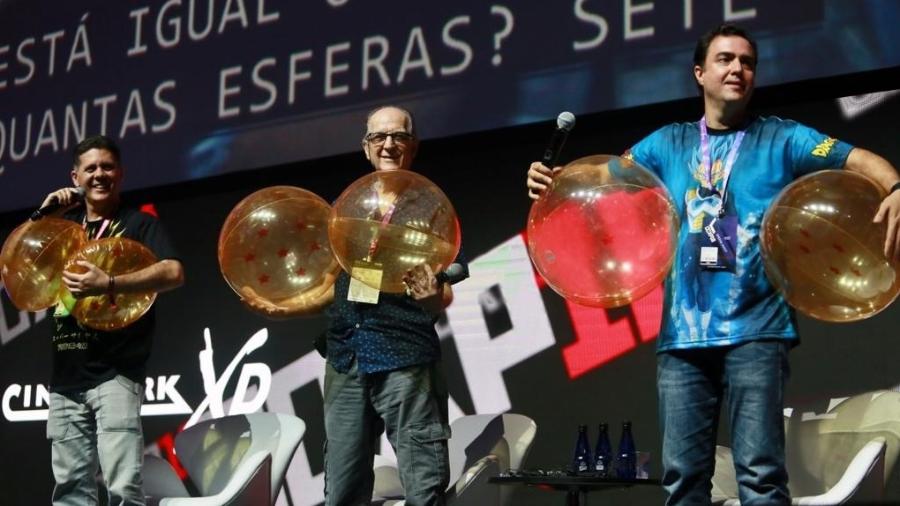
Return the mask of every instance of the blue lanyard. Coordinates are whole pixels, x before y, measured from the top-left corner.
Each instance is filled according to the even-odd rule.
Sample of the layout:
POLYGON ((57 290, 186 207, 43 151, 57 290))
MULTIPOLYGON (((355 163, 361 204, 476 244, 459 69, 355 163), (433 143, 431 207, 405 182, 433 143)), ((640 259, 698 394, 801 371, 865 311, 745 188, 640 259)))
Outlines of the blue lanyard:
MULTIPOLYGON (((717 191, 712 180, 713 179, 709 137, 705 116, 699 121, 702 163, 704 171, 702 185, 712 191, 717 191)), ((723 182, 720 202, 716 211, 718 217, 723 214, 724 206, 726 199, 726 190, 732 169, 737 157, 738 152, 746 132, 745 130, 740 130, 737 134, 729 150, 723 170, 723 182)))

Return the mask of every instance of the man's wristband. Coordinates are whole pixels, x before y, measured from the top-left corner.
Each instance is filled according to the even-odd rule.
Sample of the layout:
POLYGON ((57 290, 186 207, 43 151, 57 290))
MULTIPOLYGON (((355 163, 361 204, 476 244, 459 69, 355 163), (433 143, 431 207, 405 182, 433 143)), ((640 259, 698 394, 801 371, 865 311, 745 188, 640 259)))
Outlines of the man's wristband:
POLYGON ((889 195, 899 190, 900 190, 900 182, 897 182, 889 189, 888 194, 889 195))
POLYGON ((108 278, 107 294, 108 293, 111 297, 114 293, 115 289, 115 277, 111 275, 108 278))

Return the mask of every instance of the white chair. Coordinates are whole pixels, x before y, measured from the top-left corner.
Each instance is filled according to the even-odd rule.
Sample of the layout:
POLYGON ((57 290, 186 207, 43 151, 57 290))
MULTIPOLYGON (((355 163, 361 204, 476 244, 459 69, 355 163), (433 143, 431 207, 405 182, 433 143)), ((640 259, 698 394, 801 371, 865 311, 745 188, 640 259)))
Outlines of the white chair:
POLYGON ((162 459, 145 456, 144 472, 145 490, 149 503, 164 506, 262 505, 273 504, 281 488, 288 465, 305 431, 305 424, 297 417, 273 413, 255 413, 207 420, 189 428, 177 435, 175 441, 176 454, 200 497, 191 497, 184 485, 178 490, 174 470, 162 459))
MULTIPOLYGON (((493 454, 498 456, 499 471, 493 475, 512 469, 521 469, 527 457, 536 434, 536 423, 530 418, 524 415, 511 413, 505 413, 501 415, 489 414, 463 416, 451 423, 452 433, 450 444, 450 455, 451 483, 456 483, 456 479, 478 459, 483 455, 493 454)), ((515 488, 507 486, 488 485, 500 489, 499 504, 503 506, 511 504, 511 498, 515 488)))
MULTIPOLYGON (((500 415, 472 415, 459 418, 451 423, 451 437, 448 443, 450 467, 450 485, 447 492, 447 504, 507 505, 510 501, 512 490, 488 483, 489 478, 511 468, 519 469, 527 456, 536 433, 536 423, 525 415, 507 413, 500 415)), ((376 456, 374 468, 375 475, 374 504, 383 504, 387 506, 399 506, 404 504, 402 500, 404 493, 396 465, 392 462, 376 456)))
MULTIPOLYGON (((786 462, 793 505, 825 505, 877 501, 883 498, 886 481, 893 469, 900 451, 900 392, 881 391, 858 395, 842 401, 827 413, 815 416, 804 409, 794 409, 791 417, 786 418, 786 462)), ((713 503, 731 506, 740 505, 731 452, 727 447, 717 447, 715 473, 713 477, 713 503)))

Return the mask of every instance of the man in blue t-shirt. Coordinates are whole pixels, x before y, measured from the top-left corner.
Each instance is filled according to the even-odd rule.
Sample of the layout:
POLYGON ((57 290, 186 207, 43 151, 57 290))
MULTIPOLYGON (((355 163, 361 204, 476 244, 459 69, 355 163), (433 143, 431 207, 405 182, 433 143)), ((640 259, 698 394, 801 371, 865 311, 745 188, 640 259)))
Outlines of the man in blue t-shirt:
MULTIPOLYGON (((452 300, 451 282, 468 276, 467 264, 461 256, 454 261, 459 265, 449 279, 438 275, 426 264, 418 265, 407 271, 403 279, 407 288, 405 294, 379 293, 341 271, 333 287, 302 309, 292 310, 247 298, 244 302, 257 310, 274 317, 314 314, 326 306, 330 322, 327 334, 324 406, 326 440, 325 459, 325 506, 347 506, 370 503, 374 483, 373 460, 379 436, 384 430, 397 456, 400 478, 405 490, 405 503, 412 506, 444 505, 444 493, 449 483, 449 460, 447 444, 450 434, 448 415, 448 394, 441 362, 440 342, 434 327, 437 316, 452 300)), ((410 170, 418 147, 413 118, 409 111, 395 106, 384 106, 370 112, 362 144, 365 155, 375 171, 410 170)), ((383 212, 386 220, 401 221, 392 208, 383 212)), ((382 201, 390 202, 386 193, 382 201)))
MULTIPOLYGON (((780 190, 797 177, 821 169, 844 168, 868 175, 889 192, 873 220, 889 224, 884 254, 900 259, 900 177, 890 163, 869 151, 853 147, 793 121, 749 115, 747 107, 753 91, 757 59, 756 44, 744 30, 725 23, 700 38, 694 54, 694 75, 704 98, 704 116, 697 122, 672 124, 659 129, 633 146, 625 156, 651 170, 663 181, 675 201, 682 222, 674 267, 666 281, 662 324, 658 342, 658 396, 663 439, 663 484, 668 494, 667 504, 709 504, 718 419, 723 399, 727 399, 727 415, 731 424, 734 461, 741 504, 790 504, 784 455, 783 400, 784 387, 789 371, 787 352, 798 341, 793 312, 767 279, 760 256, 759 233, 763 213, 780 190)), ((530 168, 527 181, 530 197, 536 199, 550 182, 554 171, 535 161, 530 168)))

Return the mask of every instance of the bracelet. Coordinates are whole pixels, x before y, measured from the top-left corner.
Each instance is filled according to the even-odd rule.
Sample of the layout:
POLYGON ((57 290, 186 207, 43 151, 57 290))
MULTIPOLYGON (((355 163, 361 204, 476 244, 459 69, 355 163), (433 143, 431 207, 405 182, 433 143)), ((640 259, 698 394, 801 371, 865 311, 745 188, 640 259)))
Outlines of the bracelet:
POLYGON ((887 195, 891 195, 892 193, 897 191, 900 190, 900 181, 899 181, 893 185, 889 190, 887 194, 887 195))
POLYGON ((115 277, 113 276, 109 276, 108 279, 107 293, 111 296, 114 294, 115 288, 115 277))

